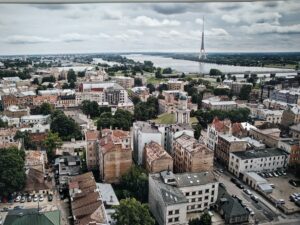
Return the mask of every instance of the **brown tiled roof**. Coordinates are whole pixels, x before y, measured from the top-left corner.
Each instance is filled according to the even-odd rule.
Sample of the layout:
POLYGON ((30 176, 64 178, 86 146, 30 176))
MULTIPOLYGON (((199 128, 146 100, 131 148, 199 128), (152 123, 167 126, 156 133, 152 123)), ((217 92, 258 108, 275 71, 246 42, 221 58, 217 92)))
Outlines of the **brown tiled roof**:
POLYGON ((86 132, 86 140, 89 141, 98 140, 99 136, 99 131, 95 130, 90 130, 86 132))

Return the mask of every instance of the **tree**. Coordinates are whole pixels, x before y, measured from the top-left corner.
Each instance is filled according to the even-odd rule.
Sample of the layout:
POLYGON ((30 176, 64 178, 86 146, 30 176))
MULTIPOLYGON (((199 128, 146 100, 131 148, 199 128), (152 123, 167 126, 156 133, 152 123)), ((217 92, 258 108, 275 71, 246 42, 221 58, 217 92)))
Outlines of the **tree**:
POLYGON ((209 75, 211 76, 215 76, 222 75, 222 72, 220 70, 212 68, 213 69, 210 69, 209 75))
POLYGON ((123 199, 120 201, 120 205, 114 207, 116 211, 112 214, 112 218, 116 221, 116 225, 153 225, 155 224, 155 220, 151 217, 148 206, 147 204, 141 204, 140 202, 133 198, 126 198, 128 199, 123 199))
POLYGON ((228 97, 230 90, 226 88, 217 88, 215 89, 214 90, 214 95, 219 96, 223 95, 227 95, 228 97))
POLYGON ((220 77, 217 77, 216 80, 216 82, 220 83, 221 81, 220 77))
POLYGON ((136 105, 135 104, 134 115, 135 120, 140 120, 144 121, 155 118, 157 117, 159 109, 158 100, 158 99, 152 96, 147 99, 147 102, 141 102, 136 105))
POLYGON ((157 68, 156 73, 155 71, 155 76, 157 79, 161 79, 162 78, 161 69, 162 68, 157 68))
POLYGON ((77 78, 74 70, 73 69, 69 69, 69 70, 67 74, 67 79, 70 84, 71 81, 76 82, 77 78))
POLYGON ((142 79, 140 78, 134 78, 134 86, 137 87, 143 86, 142 79))
POLYGON ((49 132, 46 138, 43 143, 43 144, 46 149, 47 155, 49 160, 51 161, 54 157, 54 150, 57 148, 61 147, 63 143, 61 139, 58 134, 59 133, 55 133, 49 132))
POLYGON ((30 133, 27 131, 21 132, 23 131, 18 130, 15 135, 14 138, 15 140, 19 140, 22 141, 22 142, 24 146, 23 146, 25 149, 36 150, 37 148, 36 144, 31 140, 30 133))
POLYGON ((233 76, 232 77, 233 82, 234 81, 238 80, 237 79, 235 75, 233 76))
POLYGON ((210 225, 212 224, 211 217, 208 213, 204 213, 200 218, 199 220, 199 218, 193 219, 189 221, 189 225, 210 225))
POLYGON ((46 102, 42 103, 41 107, 40 105, 39 113, 43 115, 47 115, 52 114, 53 110, 53 106, 50 104, 46 102))
POLYGON ((51 123, 50 127, 53 133, 58 133, 62 140, 65 141, 69 141, 73 138, 76 138, 74 139, 78 140, 82 138, 82 134, 79 126, 73 119, 65 115, 63 111, 59 110, 57 110, 53 112, 51 116, 51 123))
POLYGON ((25 156, 24 151, 18 149, 13 147, 13 148, 4 149, 0 149, 0 191, 1 195, 7 196, 12 193, 14 192, 21 191, 23 188, 25 184, 26 178, 24 167, 24 160, 25 156))
POLYGON ((149 90, 150 94, 151 94, 156 90, 154 85, 150 83, 146 85, 148 86, 147 87, 149 90))
POLYGON ((169 66, 168 68, 164 68, 162 72, 162 74, 172 74, 173 71, 172 70, 169 66))
POLYGON ((109 128, 111 127, 115 129, 116 128, 126 130, 130 130, 130 126, 131 127, 133 122, 133 118, 132 114, 128 111, 126 110, 118 109, 113 116, 111 113, 112 112, 106 112, 102 113, 98 121, 97 122, 97 127, 98 129, 103 128, 109 128))
POLYGON ((200 124, 198 123, 197 125, 193 127, 194 131, 194 138, 198 140, 201 135, 201 132, 202 128, 200 124))
POLYGON ((137 103, 141 102, 141 100, 137 95, 136 97, 135 95, 131 97, 131 99, 134 105, 139 104, 137 103))
POLYGON ((120 181, 119 188, 123 191, 121 192, 119 197, 122 198, 126 198, 133 197, 142 202, 147 202, 148 200, 148 177, 146 171, 142 168, 138 166, 132 166, 130 170, 125 174, 122 176, 120 181))
POLYGON ((84 71, 79 71, 78 73, 78 77, 85 77, 86 72, 84 71))
POLYGON ((97 128, 98 130, 105 128, 110 128, 110 127, 113 123, 113 117, 111 113, 112 112, 104 112, 104 114, 103 112, 97 122, 97 128))
POLYGON ((34 78, 34 81, 33 79, 32 84, 34 84, 39 85, 39 81, 38 78, 34 78))
POLYGON ((51 75, 52 76, 44 77, 42 79, 42 83, 47 82, 55 83, 54 82, 56 81, 55 77, 51 75))
POLYGON ((252 89, 252 86, 250 85, 243 85, 240 91, 240 92, 239 96, 241 100, 249 100, 249 96, 252 89))
POLYGON ((158 91, 161 92, 164 90, 168 90, 168 85, 164 83, 160 84, 158 87, 158 91))
POLYGON ((8 127, 8 123, 3 121, 0 117, 0 128, 4 128, 8 127))
POLYGON ((92 118, 94 118, 100 116, 100 108, 97 102, 95 101, 84 100, 81 104, 81 106, 80 107, 84 114, 88 115, 92 118))

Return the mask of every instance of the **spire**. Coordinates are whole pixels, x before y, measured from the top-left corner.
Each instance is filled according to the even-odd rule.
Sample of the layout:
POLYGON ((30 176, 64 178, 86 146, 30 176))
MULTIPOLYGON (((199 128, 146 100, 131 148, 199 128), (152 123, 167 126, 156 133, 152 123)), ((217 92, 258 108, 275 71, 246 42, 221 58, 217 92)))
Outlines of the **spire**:
POLYGON ((204 17, 203 15, 202 28, 202 34, 201 47, 199 57, 200 61, 202 59, 206 59, 206 54, 204 46, 204 17))

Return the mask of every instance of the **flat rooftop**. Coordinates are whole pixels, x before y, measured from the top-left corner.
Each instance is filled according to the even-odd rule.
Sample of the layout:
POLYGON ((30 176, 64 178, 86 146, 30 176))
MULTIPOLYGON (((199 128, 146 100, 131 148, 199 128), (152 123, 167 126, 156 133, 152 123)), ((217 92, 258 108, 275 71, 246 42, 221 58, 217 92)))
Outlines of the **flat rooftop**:
POLYGON ((217 182, 217 180, 213 173, 209 172, 203 172, 199 173, 188 173, 174 174, 175 177, 177 182, 177 186, 180 187, 196 186, 200 185, 204 185, 217 182))
POLYGON ((286 156, 289 154, 284 151, 280 149, 276 148, 269 148, 271 149, 259 150, 252 150, 237 152, 231 153, 238 157, 242 159, 243 160, 257 158, 271 157, 287 155, 286 156))

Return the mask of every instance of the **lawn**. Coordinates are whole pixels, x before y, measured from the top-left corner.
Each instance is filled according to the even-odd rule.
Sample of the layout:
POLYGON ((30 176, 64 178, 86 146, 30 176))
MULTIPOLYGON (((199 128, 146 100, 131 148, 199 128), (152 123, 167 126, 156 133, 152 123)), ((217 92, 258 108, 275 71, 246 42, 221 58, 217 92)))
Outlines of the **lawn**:
MULTIPOLYGON (((171 114, 166 113, 159 115, 158 118, 157 118, 153 120, 152 121, 158 124, 174 124, 176 123, 175 118, 175 114, 171 114)), ((191 125, 197 123, 198 123, 198 121, 196 117, 191 117, 190 119, 190 123, 191 125)))

